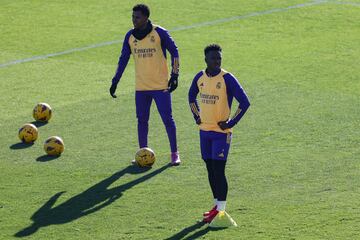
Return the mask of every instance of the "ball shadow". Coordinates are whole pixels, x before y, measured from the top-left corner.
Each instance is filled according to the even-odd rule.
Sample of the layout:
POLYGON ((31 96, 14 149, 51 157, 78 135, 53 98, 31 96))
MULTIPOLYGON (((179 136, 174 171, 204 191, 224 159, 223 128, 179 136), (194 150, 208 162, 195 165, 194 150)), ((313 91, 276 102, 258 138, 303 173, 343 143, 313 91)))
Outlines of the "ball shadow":
POLYGON ((136 165, 131 165, 127 167, 127 173, 132 174, 138 174, 146 172, 152 169, 151 167, 140 167, 136 165))
POLYGON ((28 148, 34 145, 34 143, 26 143, 20 142, 18 143, 12 144, 9 148, 13 150, 23 149, 28 148))
POLYGON ((46 162, 54 160, 60 157, 61 155, 52 156, 50 155, 45 155, 38 157, 36 160, 36 161, 41 162, 46 162))
POLYGON ((38 128, 48 124, 48 122, 34 121, 30 123, 33 124, 38 128))

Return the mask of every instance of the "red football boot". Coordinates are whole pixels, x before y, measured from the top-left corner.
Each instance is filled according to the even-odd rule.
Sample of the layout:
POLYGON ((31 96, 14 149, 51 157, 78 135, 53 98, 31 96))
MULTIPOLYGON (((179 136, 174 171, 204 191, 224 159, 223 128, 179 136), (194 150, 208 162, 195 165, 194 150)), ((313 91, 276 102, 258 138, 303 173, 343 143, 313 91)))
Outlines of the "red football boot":
POLYGON ((208 223, 209 223, 216 217, 219 212, 219 211, 215 209, 215 210, 210 212, 209 215, 208 215, 203 218, 203 222, 208 223))
POLYGON ((211 212, 217 209, 217 208, 216 204, 210 211, 206 212, 203 213, 203 215, 204 217, 208 216, 211 212))

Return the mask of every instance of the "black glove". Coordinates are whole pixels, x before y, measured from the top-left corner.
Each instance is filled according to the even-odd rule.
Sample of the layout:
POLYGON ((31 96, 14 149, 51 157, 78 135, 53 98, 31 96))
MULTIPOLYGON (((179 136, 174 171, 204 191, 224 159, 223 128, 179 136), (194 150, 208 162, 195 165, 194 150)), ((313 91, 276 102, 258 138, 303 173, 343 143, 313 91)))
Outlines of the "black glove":
POLYGON ((222 122, 218 122, 219 127, 223 130, 225 130, 231 128, 229 125, 228 121, 220 121, 222 122))
POLYGON ((201 118, 199 116, 196 120, 195 118, 196 122, 196 124, 199 125, 201 124, 201 118))
POLYGON ((110 88, 109 90, 110 94, 113 98, 117 98, 117 95, 116 97, 115 93, 117 86, 118 85, 113 83, 110 88))
POLYGON ((174 74, 171 74, 171 77, 169 81, 168 82, 168 90, 170 93, 176 89, 178 85, 178 76, 180 75, 176 74, 172 73, 174 74))

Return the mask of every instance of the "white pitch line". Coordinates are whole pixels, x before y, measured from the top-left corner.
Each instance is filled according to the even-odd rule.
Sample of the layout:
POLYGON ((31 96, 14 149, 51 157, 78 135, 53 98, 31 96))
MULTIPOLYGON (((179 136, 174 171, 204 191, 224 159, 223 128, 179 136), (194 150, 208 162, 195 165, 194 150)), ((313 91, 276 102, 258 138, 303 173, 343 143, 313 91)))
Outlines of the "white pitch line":
MULTIPOLYGON (((173 28, 168 31, 172 32, 179 31, 196 28, 207 26, 210 26, 222 23, 229 22, 237 20, 250 18, 252 17, 265 15, 280 12, 284 12, 292 9, 296 9, 309 6, 326 3, 329 1, 323 0, 320 0, 307 3, 299 4, 283 8, 277 8, 263 11, 255 12, 246 15, 236 16, 228 18, 218 19, 217 20, 204 22, 187 26, 182 26, 173 28)), ((28 58, 16 60, 5 63, 0 64, 0 68, 2 68, 13 65, 22 63, 35 61, 63 55, 68 54, 75 52, 83 51, 100 47, 105 46, 111 45, 123 42, 122 40, 116 40, 112 41, 104 42, 83 47, 79 48, 75 48, 67 50, 60 52, 52 53, 44 55, 36 56, 28 58)))
POLYGON ((84 51, 86 50, 100 47, 114 44, 123 42, 121 41, 123 40, 114 40, 116 41, 102 42, 104 43, 95 44, 79 48, 76 48, 67 50, 60 52, 48 54, 44 55, 36 56, 29 58, 22 59, 16 60, 9 62, 1 64, 0 67, 1 68, 16 64, 28 62, 45 59, 52 57, 63 55, 75 52, 84 51))
POLYGON ((190 29, 200 27, 219 24, 236 20, 244 19, 253 17, 258 16, 270 14, 279 12, 283 12, 287 11, 291 9, 295 9, 314 5, 322 4, 328 2, 326 1, 315 1, 313 2, 312 2, 300 4, 295 5, 284 8, 279 8, 267 10, 263 11, 255 12, 245 15, 230 17, 231 18, 217 19, 217 20, 200 23, 188 26, 178 27, 171 30, 172 31, 177 31, 190 29))
POLYGON ((334 1, 336 2, 330 2, 333 3, 341 5, 348 5, 360 7, 360 3, 352 2, 338 2, 334 1))

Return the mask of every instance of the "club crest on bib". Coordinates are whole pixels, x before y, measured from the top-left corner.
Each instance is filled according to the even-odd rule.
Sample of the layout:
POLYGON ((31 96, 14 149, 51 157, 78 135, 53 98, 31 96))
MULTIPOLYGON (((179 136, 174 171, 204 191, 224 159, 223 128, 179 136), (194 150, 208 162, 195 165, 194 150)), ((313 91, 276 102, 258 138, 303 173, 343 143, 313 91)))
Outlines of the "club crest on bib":
POLYGON ((220 89, 221 87, 221 82, 218 82, 216 86, 217 89, 220 89))

